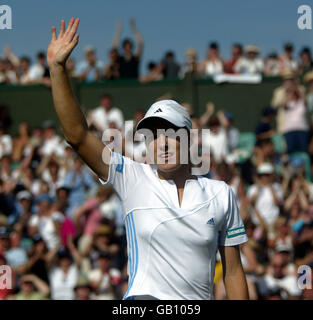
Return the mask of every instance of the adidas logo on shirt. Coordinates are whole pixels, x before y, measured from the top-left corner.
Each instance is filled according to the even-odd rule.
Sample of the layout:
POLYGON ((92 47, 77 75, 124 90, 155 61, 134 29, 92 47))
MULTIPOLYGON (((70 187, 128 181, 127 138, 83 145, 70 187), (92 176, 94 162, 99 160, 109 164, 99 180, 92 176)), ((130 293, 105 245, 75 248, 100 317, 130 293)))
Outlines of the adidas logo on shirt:
POLYGON ((208 220, 207 223, 209 225, 215 225, 214 219, 212 218, 208 220))
POLYGON ((160 108, 158 109, 153 113, 162 112, 162 109, 160 108))

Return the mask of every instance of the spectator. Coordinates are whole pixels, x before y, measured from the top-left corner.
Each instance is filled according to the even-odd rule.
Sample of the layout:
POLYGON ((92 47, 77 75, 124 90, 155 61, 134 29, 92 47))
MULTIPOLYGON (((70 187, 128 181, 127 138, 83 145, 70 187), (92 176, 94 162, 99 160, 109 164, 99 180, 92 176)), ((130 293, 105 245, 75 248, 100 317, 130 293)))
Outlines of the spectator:
POLYGON ((178 78, 180 67, 178 63, 177 63, 175 59, 175 55, 172 51, 168 51, 165 55, 165 56, 161 62, 161 65, 162 71, 164 78, 178 78))
POLYGON ((293 44, 291 43, 286 43, 284 46, 284 52, 279 58, 281 65, 281 72, 279 73, 283 74, 289 71, 296 73, 298 69, 298 64, 296 60, 293 59, 293 49, 294 51, 293 44))
POLYGON ((208 49, 206 59, 201 62, 200 68, 201 74, 206 77, 210 76, 214 76, 214 75, 223 73, 223 62, 221 58, 220 57, 219 47, 217 43, 215 42, 211 42, 208 49))
POLYGON ((272 228, 275 221, 279 214, 279 207, 281 203, 282 199, 282 193, 281 186, 277 183, 273 182, 273 178, 274 170, 273 166, 269 163, 262 163, 257 169, 257 178, 256 183, 251 186, 248 190, 248 198, 250 202, 254 208, 254 213, 252 216, 252 222, 259 226, 261 222, 255 211, 257 210, 260 214, 261 217, 269 228, 272 228))
POLYGON ((34 274, 27 274, 22 277, 20 283, 20 292, 14 295, 15 300, 44 300, 48 297, 50 290, 48 285, 34 274))
POLYGON ((154 81, 159 81, 163 79, 163 75, 161 69, 162 71, 162 66, 158 65, 157 64, 153 62, 149 62, 148 67, 148 73, 145 75, 140 77, 140 81, 143 83, 146 83, 154 81))
MULTIPOLYGON (((134 19, 130 19, 130 26, 133 33, 136 39, 137 43, 137 51, 134 55, 133 50, 134 46, 132 40, 128 39, 128 38, 123 41, 122 45, 123 53, 120 58, 120 77, 123 79, 139 79, 139 66, 142 54, 143 48, 143 39, 136 27, 134 19)), ((118 22, 116 34, 113 41, 113 49, 117 49, 120 41, 121 30, 122 26, 120 22, 118 22)))
POLYGON ((91 46, 87 46, 84 51, 86 60, 80 62, 77 66, 75 73, 76 73, 79 80, 87 82, 98 81, 102 78, 103 74, 104 64, 102 61, 97 59, 96 54, 96 50, 95 48, 91 46))
POLYGON ((116 287, 120 284, 121 280, 121 273, 118 269, 111 267, 112 259, 111 255, 106 252, 100 252, 98 256, 97 263, 97 267, 89 272, 88 276, 91 286, 95 293, 96 298, 100 300, 115 300, 116 296, 116 287))
POLYGON ((299 90, 295 89, 291 90, 287 93, 287 98, 286 103, 284 109, 284 115, 285 123, 283 132, 286 140, 287 148, 287 152, 290 153, 298 151, 301 152, 308 152, 309 135, 308 131, 309 129, 306 117, 306 106, 305 102, 304 97, 299 90))
POLYGON ((270 266, 268 268, 266 273, 259 283, 259 289, 261 296, 268 296, 270 292, 276 291, 280 291, 281 297, 286 299, 289 298, 294 299, 298 299, 301 295, 301 290, 297 284, 297 280, 296 276, 288 274, 286 270, 286 264, 283 255, 280 253, 275 253, 271 260, 270 266))
POLYGON ((19 74, 18 76, 19 80, 19 84, 25 85, 30 84, 31 84, 32 80, 30 74, 30 66, 31 62, 30 58, 29 58, 25 56, 20 59, 19 70, 19 74))
POLYGON ((5 127, 3 123, 0 123, 0 160, 3 156, 7 156, 11 155, 12 151, 12 139, 10 135, 6 133, 5 127))
POLYGON ((281 75, 281 63, 278 56, 276 52, 273 52, 268 55, 265 61, 264 71, 264 75, 269 76, 277 76, 281 75))
POLYGON ((230 60, 224 62, 224 72, 227 73, 231 74, 235 73, 234 67, 239 59, 241 58, 243 53, 243 49, 241 44, 235 43, 232 47, 232 56, 230 60))
POLYGON ((112 80, 119 79, 120 77, 120 57, 117 48, 112 48, 109 53, 109 57, 110 61, 109 62, 105 67, 105 79, 108 80, 112 80))
POLYGON ((45 53, 40 51, 37 55, 37 63, 30 67, 29 73, 29 77, 32 83, 42 83, 48 85, 50 85, 50 80, 49 82, 50 74, 49 70, 46 65, 45 60, 45 53))
POLYGON ((73 58, 69 58, 66 62, 66 69, 68 74, 70 78, 75 78, 77 77, 76 70, 75 60, 73 58))
POLYGON ((91 291, 92 289, 88 280, 85 276, 80 276, 78 279, 76 284, 74 288, 75 294, 75 300, 91 300, 91 291))
POLYGON ((275 130, 273 129, 272 128, 271 124, 274 119, 276 114, 276 110, 275 109, 270 107, 263 108, 262 115, 262 116, 259 122, 255 128, 254 132, 256 136, 256 145, 259 145, 261 140, 265 139, 269 139, 273 137, 275 130))
POLYGON ((299 73, 303 75, 308 72, 311 71, 312 71, 313 66, 313 62, 310 48, 309 47, 305 47, 301 50, 300 55, 300 57, 301 61, 299 65, 299 73))
POLYGON ((198 67, 198 59, 197 52, 196 50, 192 48, 188 48, 185 53, 185 62, 182 68, 180 73, 182 78, 184 78, 186 75, 191 74, 197 77, 201 74, 200 73, 198 67))
POLYGON ((89 125, 95 127, 95 129, 101 133, 110 126, 110 123, 115 123, 117 128, 122 129, 124 122, 124 118, 121 110, 117 108, 112 106, 112 97, 107 94, 103 94, 100 100, 100 106, 89 112, 87 120, 89 125))
POLYGON ((292 91, 297 89, 303 98, 305 94, 305 88, 298 83, 298 79, 295 73, 289 70, 288 70, 282 74, 283 81, 282 85, 275 89, 271 101, 271 106, 277 109, 277 131, 282 134, 284 130, 285 120, 285 108, 287 100, 288 92, 292 91))
POLYGON ((258 47, 254 45, 248 45, 245 49, 245 56, 240 57, 235 64, 233 68, 236 73, 246 74, 251 75, 258 74, 262 74, 264 70, 264 64, 262 60, 263 59, 258 58, 260 51, 258 47))

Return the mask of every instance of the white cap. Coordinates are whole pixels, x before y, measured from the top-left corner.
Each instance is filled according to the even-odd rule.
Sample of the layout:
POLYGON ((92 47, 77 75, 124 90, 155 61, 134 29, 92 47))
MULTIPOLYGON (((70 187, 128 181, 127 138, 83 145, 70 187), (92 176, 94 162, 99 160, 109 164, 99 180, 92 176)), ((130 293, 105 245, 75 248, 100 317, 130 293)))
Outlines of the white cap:
POLYGON ((151 105, 149 109, 142 120, 140 120, 137 126, 137 130, 144 128, 147 123, 146 119, 161 118, 166 120, 176 126, 181 128, 185 127, 190 130, 192 127, 192 123, 189 115, 186 109, 180 104, 173 100, 161 100, 151 105))
POLYGON ((17 197, 17 198, 19 201, 23 199, 31 200, 32 196, 31 193, 25 190, 23 191, 18 192, 17 197))
POLYGON ((273 174, 274 172, 274 168, 272 164, 268 163, 262 163, 257 169, 257 173, 260 174, 273 174))

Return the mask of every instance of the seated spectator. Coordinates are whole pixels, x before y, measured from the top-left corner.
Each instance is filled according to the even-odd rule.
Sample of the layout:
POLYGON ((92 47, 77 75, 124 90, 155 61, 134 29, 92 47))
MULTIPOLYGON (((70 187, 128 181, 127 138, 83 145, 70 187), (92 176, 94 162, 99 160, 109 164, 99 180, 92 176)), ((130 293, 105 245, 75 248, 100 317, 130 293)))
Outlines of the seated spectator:
POLYGON ((280 74, 283 74, 289 71, 296 73, 298 70, 298 64, 296 60, 294 59, 293 58, 293 50, 294 52, 293 44, 291 43, 286 43, 284 46, 284 51, 283 53, 279 58, 281 66, 281 70, 280 74))
POLYGON ((75 158, 74 169, 68 172, 67 173, 64 180, 64 186, 70 190, 68 201, 69 206, 68 211, 68 217, 71 218, 74 212, 84 201, 87 195, 93 195, 97 187, 95 183, 94 179, 89 170, 84 164, 81 159, 77 157, 75 158))
POLYGON ((266 273, 259 282, 258 286, 261 297, 269 295, 269 291, 280 291, 282 298, 287 299, 299 299, 301 295, 301 289, 298 287, 296 275, 291 275, 287 272, 286 268, 287 266, 284 257, 282 253, 275 253, 272 258, 269 266, 267 269, 266 273))
POLYGON ((88 278, 85 278, 87 277, 81 275, 78 279, 76 284, 74 288, 75 296, 75 300, 89 300, 93 299, 91 297, 92 288, 89 282, 88 278))
POLYGON ((110 122, 114 122, 117 128, 122 129, 124 123, 124 119, 123 114, 117 107, 113 107, 112 102, 112 97, 107 94, 103 94, 100 100, 100 106, 92 110, 88 114, 87 120, 89 126, 95 127, 97 131, 102 132, 109 127, 110 122))
POLYGON ((19 70, 18 78, 19 80, 19 84, 25 85, 30 84, 31 84, 32 80, 30 74, 30 68, 31 62, 30 58, 29 58, 25 56, 20 59, 19 70))
POLYGON ((264 75, 269 76, 277 76, 281 75, 281 63, 278 56, 276 52, 272 52, 274 53, 270 53, 265 60, 264 73, 264 75))
POLYGON ((30 218, 29 225, 29 234, 32 235, 39 234, 44 240, 48 250, 51 250, 59 246, 60 246, 60 233, 61 227, 64 221, 64 215, 60 212, 56 211, 53 205, 51 198, 48 194, 42 194, 36 198, 37 213, 30 218))
POLYGON ((146 83, 154 81, 159 81, 163 79, 162 68, 162 66, 158 65, 157 64, 153 62, 149 62, 148 67, 148 73, 145 75, 140 77, 140 82, 145 83, 146 83))
MULTIPOLYGON (((123 53, 120 57, 119 61, 120 65, 120 78, 125 79, 139 79, 139 64, 141 59, 143 48, 143 39, 136 27, 134 19, 130 19, 130 26, 133 33, 136 39, 137 43, 137 52, 133 53, 134 46, 132 40, 128 39, 128 38, 123 41, 122 46, 123 53)), ((114 49, 118 49, 120 39, 122 25, 119 21, 117 28, 112 47, 114 49)))
POLYGON ((160 64, 162 69, 162 71, 164 78, 168 78, 168 79, 172 78, 173 79, 178 78, 180 67, 178 63, 176 61, 174 52, 170 51, 166 52, 165 56, 162 60, 160 64))
POLYGON ((109 63, 104 67, 105 75, 105 79, 108 80, 112 80, 119 79, 120 77, 120 57, 117 48, 114 48, 110 50, 109 55, 109 63))
POLYGON ((219 74, 223 73, 223 62, 221 58, 220 57, 219 47, 217 43, 215 42, 211 42, 208 49, 206 59, 202 61, 201 65, 200 66, 200 71, 203 76, 206 77, 210 76, 211 77, 217 74, 219 74))
POLYGON ((14 295, 14 299, 17 300, 45 300, 48 298, 50 291, 49 286, 42 280, 35 275, 33 274, 25 274, 27 275, 23 275, 20 281, 20 291, 16 294, 14 295))
POLYGON ((230 60, 224 62, 224 72, 227 73, 231 74, 235 73, 234 67, 238 60, 242 57, 243 51, 242 45, 237 43, 235 43, 232 47, 232 56, 230 60))
POLYGON ((5 128, 3 123, 0 123, 0 160, 3 156, 7 156, 11 155, 13 145, 11 136, 5 132, 5 128))
POLYGON ((77 78, 81 81, 89 82, 96 81, 100 81, 103 75, 104 63, 100 60, 97 59, 96 54, 96 50, 95 48, 91 46, 87 46, 84 51, 86 60, 82 61, 77 65, 76 70, 77 78))
POLYGON ((98 256, 97 263, 97 267, 92 270, 88 273, 88 278, 95 294, 95 297, 100 300, 116 300, 116 293, 115 295, 116 288, 121 282, 121 272, 117 269, 112 267, 112 258, 110 254, 106 252, 100 252, 98 256))
POLYGON ((233 125, 234 121, 234 117, 230 112, 220 111, 217 114, 219 120, 226 133, 227 137, 228 145, 228 149, 230 153, 236 149, 238 145, 239 141, 239 136, 240 134, 238 129, 233 125))
POLYGON ((208 123, 209 125, 210 133, 209 137, 209 141, 202 141, 202 145, 205 144, 209 144, 210 150, 210 152, 213 156, 216 162, 219 163, 226 159, 226 157, 229 153, 228 146, 227 134, 223 128, 220 124, 220 122, 217 117, 211 117, 208 123))
POLYGON ((257 74, 262 74, 264 69, 264 64, 261 58, 258 58, 260 51, 258 47, 254 45, 248 45, 245 49, 245 55, 239 58, 235 64, 233 68, 236 73, 252 75, 257 74))
POLYGON ((257 210, 259 214, 269 228, 272 228, 277 217, 278 217, 280 209, 279 209, 282 199, 282 192, 280 184, 273 182, 273 178, 274 170, 273 166, 269 163, 262 163, 257 169, 257 178, 256 183, 249 187, 247 195, 250 202, 254 209, 252 216, 252 220, 254 224, 258 225, 262 222, 258 216, 255 211, 257 210))
POLYGON ((29 124, 25 121, 19 124, 18 132, 18 136, 16 136, 13 140, 12 160, 15 162, 19 162, 25 154, 24 153, 25 149, 29 143, 30 137, 30 131, 29 124))
POLYGON ((313 63, 311 51, 309 47, 305 47, 301 50, 300 55, 300 59, 301 59, 298 69, 299 67, 299 73, 303 75, 306 73, 310 71, 312 71, 313 65, 313 63))
POLYGON ((276 110, 270 107, 263 108, 262 115, 262 116, 259 122, 255 128, 254 132, 256 136, 256 143, 257 147, 259 145, 261 140, 268 139, 272 138, 275 132, 272 128, 271 124, 276 114, 276 110))
POLYGON ((79 265, 75 264, 77 257, 73 262, 73 256, 68 250, 63 250, 58 253, 56 261, 54 265, 50 268, 49 273, 49 279, 51 291, 51 298, 54 300, 74 300, 75 296, 75 292, 74 289, 77 283, 79 276, 79 265))

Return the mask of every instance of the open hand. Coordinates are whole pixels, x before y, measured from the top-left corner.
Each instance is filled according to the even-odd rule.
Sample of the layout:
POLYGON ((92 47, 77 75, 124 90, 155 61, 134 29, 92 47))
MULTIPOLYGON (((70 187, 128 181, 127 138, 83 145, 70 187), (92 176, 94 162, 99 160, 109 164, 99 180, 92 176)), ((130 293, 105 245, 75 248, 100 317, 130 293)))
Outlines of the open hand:
POLYGON ((79 18, 71 18, 65 31, 65 21, 63 20, 61 21, 60 30, 58 37, 57 38, 56 32, 56 28, 52 26, 52 38, 47 51, 47 61, 50 68, 54 66, 59 65, 65 66, 66 61, 70 54, 77 44, 79 36, 76 32, 77 31, 80 20, 79 18))

